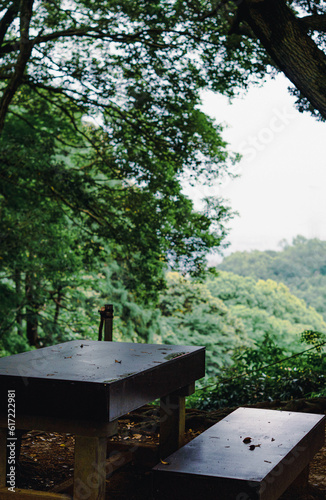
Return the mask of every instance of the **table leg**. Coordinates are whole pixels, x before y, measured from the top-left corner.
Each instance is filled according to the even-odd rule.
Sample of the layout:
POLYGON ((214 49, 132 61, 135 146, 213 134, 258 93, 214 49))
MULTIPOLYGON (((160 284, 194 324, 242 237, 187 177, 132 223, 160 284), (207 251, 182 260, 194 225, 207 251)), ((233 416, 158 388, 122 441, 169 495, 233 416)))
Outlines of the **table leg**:
POLYGON ((107 437, 101 437, 76 436, 75 447, 75 459, 74 482, 73 500, 105 500, 106 475, 106 470, 105 466, 106 460, 107 437))
POLYGON ((5 487, 6 485, 6 477, 7 457, 7 446, 6 448, 7 440, 7 429, 4 428, 0 428, 0 487, 5 487))
POLYGON ((166 457, 184 445, 185 423, 185 397, 193 393, 195 389, 193 383, 181 389, 161 398, 160 411, 160 458, 164 458, 166 457))
POLYGON ((297 477, 294 481, 290 487, 290 491, 296 493, 303 492, 307 489, 308 485, 309 477, 309 464, 308 464, 297 477))

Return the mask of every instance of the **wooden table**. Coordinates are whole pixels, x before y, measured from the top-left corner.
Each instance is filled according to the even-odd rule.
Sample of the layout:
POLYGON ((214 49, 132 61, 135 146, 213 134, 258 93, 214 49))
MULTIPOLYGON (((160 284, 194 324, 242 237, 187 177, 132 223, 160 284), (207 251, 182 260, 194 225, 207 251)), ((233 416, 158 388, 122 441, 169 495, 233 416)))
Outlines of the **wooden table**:
MULTIPOLYGON (((12 498, 6 480, 8 431, 8 391, 15 391, 15 429, 33 429, 76 434, 73 500, 105 500, 105 466, 107 438, 117 432, 117 419, 125 414, 159 398, 161 402, 160 443, 160 454, 162 459, 183 445, 185 418, 185 397, 194 391, 194 382, 205 375, 205 347, 102 342, 88 340, 69 342, 0 359, 0 499, 12 498)), ((34 497, 26 490, 20 490, 19 498, 58 499, 67 497, 56 494, 34 492, 34 497)))

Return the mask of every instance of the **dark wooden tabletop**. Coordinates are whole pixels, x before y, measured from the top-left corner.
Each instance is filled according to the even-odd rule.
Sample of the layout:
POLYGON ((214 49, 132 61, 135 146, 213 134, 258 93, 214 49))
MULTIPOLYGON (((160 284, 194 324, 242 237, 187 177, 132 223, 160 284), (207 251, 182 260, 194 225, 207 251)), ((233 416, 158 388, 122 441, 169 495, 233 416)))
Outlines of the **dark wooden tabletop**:
POLYGON ((95 419, 110 421, 143 405, 189 384, 205 375, 205 347, 144 344, 84 340, 68 342, 3 358, 0 359, 0 400, 5 402, 8 390, 15 390, 17 410, 23 414, 56 416, 68 418, 95 419))

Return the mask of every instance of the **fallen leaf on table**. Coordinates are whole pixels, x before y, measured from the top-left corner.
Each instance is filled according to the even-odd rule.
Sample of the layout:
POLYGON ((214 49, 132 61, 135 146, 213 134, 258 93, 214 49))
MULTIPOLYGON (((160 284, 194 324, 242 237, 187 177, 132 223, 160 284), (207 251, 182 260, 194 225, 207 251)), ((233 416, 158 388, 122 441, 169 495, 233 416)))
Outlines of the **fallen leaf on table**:
POLYGON ((252 451, 257 447, 260 447, 261 445, 262 444, 259 444, 255 445, 250 445, 249 449, 252 451))

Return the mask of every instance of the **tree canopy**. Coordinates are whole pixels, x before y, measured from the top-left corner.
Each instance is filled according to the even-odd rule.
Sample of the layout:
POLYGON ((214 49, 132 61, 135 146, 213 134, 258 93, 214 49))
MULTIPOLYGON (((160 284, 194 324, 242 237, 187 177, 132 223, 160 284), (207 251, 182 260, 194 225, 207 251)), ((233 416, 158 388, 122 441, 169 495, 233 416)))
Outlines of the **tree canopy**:
MULTIPOLYGON (((247 277, 239 276, 230 272, 220 272, 217 276, 207 275, 205 280, 200 283, 175 273, 168 273, 168 289, 160 294, 159 309, 161 314, 158 318, 160 336, 164 343, 204 345, 207 351, 207 360, 206 373, 210 376, 219 374, 232 363, 235 354, 249 348, 256 350, 266 339, 275 344, 284 357, 293 353, 302 351, 302 333, 306 330, 325 332, 326 325, 320 314, 292 294, 286 286, 271 280, 257 280, 247 277)), ((266 360, 261 359, 263 365, 266 360)))
MULTIPOLYGON (((89 113, 100 109, 109 125, 119 117, 139 133, 145 135, 144 113, 149 123, 159 116, 161 128, 176 105, 184 109, 183 120, 191 120, 184 103, 195 101, 198 87, 207 88, 232 94, 252 80, 252 75, 260 78, 272 68, 285 74, 293 84, 300 109, 308 109, 325 118, 326 114, 326 57, 324 52, 326 16, 325 2, 305 0, 248 0, 211 2, 195 0, 189 2, 157 0, 143 2, 106 0, 96 2, 89 0, 3 0, 1 8, 0 35, 0 54, 2 58, 0 114, 0 131, 19 88, 37 89, 39 96, 50 95, 62 111, 63 99, 73 102, 89 113)), ((178 128, 176 124, 170 122, 170 134, 178 128)), ((167 140, 165 147, 171 147, 171 140, 167 140)), ((167 136, 162 129, 160 139, 167 136)))
POLYGON ((160 295, 159 308, 161 315, 159 319, 161 337, 164 343, 191 345, 206 345, 206 374, 210 376, 215 375, 224 367, 231 363, 232 354, 236 348, 248 344, 248 336, 244 328, 243 322, 233 313, 223 301, 212 295, 205 282, 199 283, 183 277, 177 273, 168 273, 168 289, 160 295))
POLYGON ((270 279, 275 281, 284 283, 294 295, 305 301, 307 305, 311 306, 326 318, 326 242, 316 238, 312 239, 308 239, 302 236, 297 236, 291 243, 283 242, 283 249, 280 251, 265 251, 235 252, 229 256, 225 257, 223 261, 217 268, 226 271, 231 271, 236 274, 253 278, 258 279, 266 280, 270 279))
MULTIPOLYGON (((52 102, 39 102, 31 92, 22 107, 17 105, 6 122, 0 141, 1 162, 0 167, 0 236, 1 240, 0 263, 2 320, 0 326, 0 336, 9 333, 14 325, 22 335, 22 324, 26 325, 26 336, 31 345, 37 345, 37 331, 42 331, 43 343, 51 327, 53 336, 58 324, 58 316, 64 306, 64 301, 71 287, 76 287, 83 278, 82 274, 97 273, 114 262, 118 264, 120 278, 126 288, 141 301, 149 303, 164 286, 164 269, 168 265, 197 274, 204 265, 205 255, 209 248, 218 247, 225 234, 224 224, 230 213, 218 200, 209 200, 205 213, 194 212, 192 203, 183 193, 178 175, 183 169, 182 161, 172 154, 170 163, 165 163, 163 150, 151 163, 139 162, 139 179, 135 167, 108 154, 106 150, 111 148, 105 133, 100 127, 79 123, 81 134, 76 136, 71 121, 55 115, 51 118, 52 102)), ((211 127, 211 138, 208 146, 213 147, 219 136, 210 122, 203 119, 203 129, 211 127)))
POLYGON ((51 324, 57 324, 57 316, 62 310, 69 288, 78 286, 82 271, 88 273, 103 269, 109 262, 118 264, 124 286, 141 301, 151 302, 164 284, 163 270, 168 265, 196 274, 203 268, 207 251, 220 245, 225 235, 225 224, 230 212, 217 197, 209 199, 203 212, 195 212, 192 203, 182 192, 182 180, 195 181, 199 176, 209 180, 226 172, 236 159, 220 136, 223 129, 199 110, 199 92, 205 85, 205 74, 200 70, 195 52, 187 54, 180 44, 174 44, 168 6, 155 2, 149 4, 81 1, 9 0, 1 3, 0 40, 1 71, 0 76, 0 141, 1 277, 4 302, 2 332, 8 334, 14 323, 20 333, 24 323, 29 342, 35 346, 38 331, 49 321, 45 311, 51 311, 51 324), (168 35, 159 28, 160 18, 168 27, 168 35))
POLYGON ((207 286, 213 296, 222 300, 224 304, 232 310, 233 314, 243 321, 248 336, 255 341, 263 338, 267 332, 279 347, 289 350, 298 348, 299 334, 307 329, 325 331, 326 326, 322 316, 311 307, 307 307, 304 301, 293 295, 283 283, 277 283, 271 279, 263 280, 256 280, 250 277, 243 277, 233 273, 223 271, 219 273, 218 277, 208 280, 207 286))
POLYGON ((29 343, 35 344, 40 321, 46 338, 47 310, 55 325, 69 290, 77 286, 82 272, 95 273, 114 261, 119 267, 122 283, 138 300, 149 301, 156 297, 164 282, 163 271, 166 266, 198 275, 204 267, 206 251, 220 246, 226 233, 225 223, 231 213, 219 197, 207 200, 205 209, 199 214, 182 191, 182 182, 210 181, 230 171, 239 156, 231 153, 222 137, 222 128, 200 110, 202 90, 207 89, 233 96, 253 82, 261 82, 267 74, 283 71, 294 84, 300 110, 308 109, 325 118, 324 3, 316 1, 254 0, 207 2, 196 0, 188 2, 159 0, 117 2, 113 0, 2 0, 0 7, 0 187, 1 292, 3 313, 2 332, 11 331, 13 323, 20 334, 24 323, 29 343))
MULTIPOLYGON (((147 270, 149 280, 156 264, 168 259, 172 262, 183 260, 184 267, 198 269, 207 248, 218 246, 225 233, 222 222, 227 216, 227 211, 218 199, 208 201, 205 214, 193 213, 191 202, 182 195, 180 180, 185 177, 190 181, 202 176, 208 181, 226 171, 236 158, 229 153, 221 135, 221 128, 199 110, 199 91, 206 86, 207 72, 199 62, 199 49, 196 42, 174 29, 182 17, 181 6, 158 2, 140 3, 128 0, 122 4, 112 1, 93 2, 88 0, 66 1, 9 0, 4 2, 0 27, 0 53, 2 60, 0 79, 0 130, 7 122, 8 132, 4 127, 1 157, 4 183, 15 183, 7 166, 16 160, 8 148, 8 134, 12 134, 12 124, 21 122, 21 133, 34 133, 34 144, 49 142, 56 165, 40 175, 36 173, 32 161, 28 172, 21 172, 20 182, 30 175, 36 175, 35 186, 46 196, 53 198, 87 220, 88 228, 114 241, 117 247, 128 248, 131 262, 140 257, 135 269, 147 270), (84 116, 92 117, 100 125, 86 128, 82 120, 84 116), (63 160, 69 156, 68 164, 63 160)), ((37 154, 43 155, 41 145, 37 154)))

